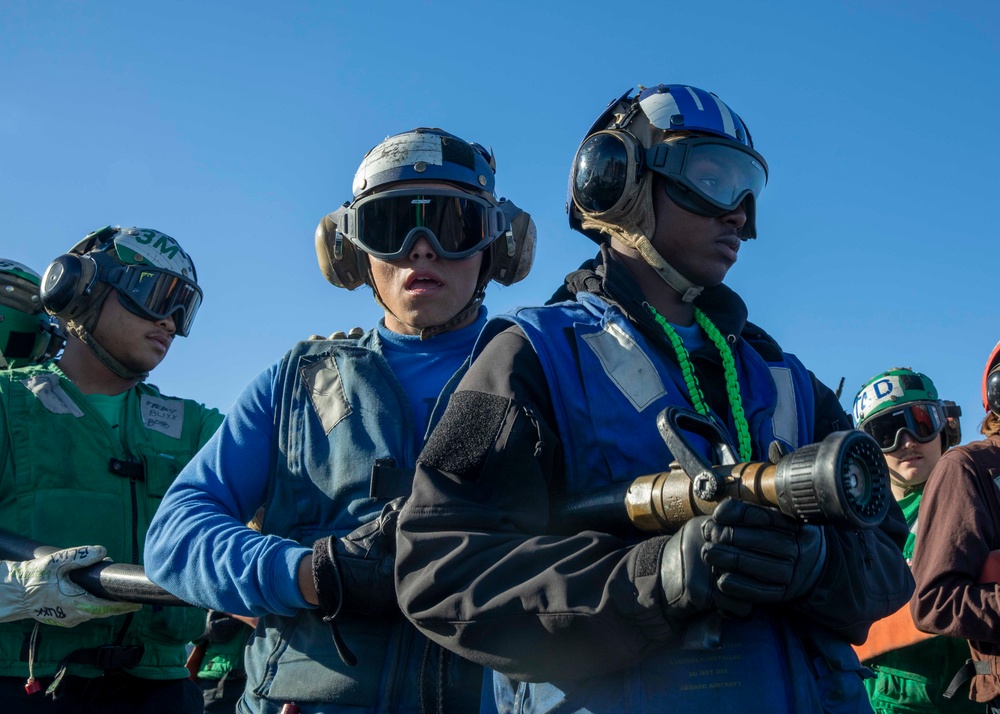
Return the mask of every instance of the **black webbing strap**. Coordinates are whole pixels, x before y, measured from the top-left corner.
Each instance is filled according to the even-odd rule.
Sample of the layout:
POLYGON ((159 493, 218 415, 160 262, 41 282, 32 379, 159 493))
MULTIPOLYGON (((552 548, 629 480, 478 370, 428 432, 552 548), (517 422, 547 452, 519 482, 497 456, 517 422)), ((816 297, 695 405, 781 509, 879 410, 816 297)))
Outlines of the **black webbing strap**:
POLYGON ((989 675, 992 671, 991 666, 989 661, 968 659, 958 671, 953 678, 947 689, 942 696, 951 699, 960 687, 977 675, 989 675))
POLYGON ((72 651, 64 658, 63 663, 68 663, 92 666, 103 671, 110 671, 137 667, 144 653, 144 647, 140 645, 130 646, 105 645, 92 648, 83 648, 72 651))
POLYGON ((335 622, 343 604, 343 583, 331 541, 335 536, 318 539, 313 546, 312 573, 322 620, 330 626, 332 639, 339 656, 346 665, 352 667, 357 665, 357 658, 345 643, 335 622))
POLYGON ((108 469, 110 473, 127 478, 134 481, 144 481, 144 467, 141 462, 120 460, 115 458, 111 458, 108 465, 108 469))

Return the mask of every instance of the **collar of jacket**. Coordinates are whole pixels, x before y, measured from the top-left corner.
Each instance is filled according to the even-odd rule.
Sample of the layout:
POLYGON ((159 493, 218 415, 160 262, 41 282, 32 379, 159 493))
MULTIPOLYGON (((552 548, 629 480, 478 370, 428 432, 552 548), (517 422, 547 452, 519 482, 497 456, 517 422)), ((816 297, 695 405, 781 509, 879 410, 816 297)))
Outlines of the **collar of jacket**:
MULTIPOLYGON (((644 299, 627 269, 606 245, 602 245, 600 253, 593 259, 587 261, 577 270, 567 275, 564 286, 557 290, 550 302, 562 299, 571 299, 579 292, 589 292, 595 294, 617 306, 632 320, 643 327, 652 325, 656 334, 661 330, 653 321, 648 310, 643 307, 644 299)), ((748 310, 740 295, 723 284, 714 287, 706 288, 694 303, 707 315, 732 344, 741 333, 747 325, 748 310)))

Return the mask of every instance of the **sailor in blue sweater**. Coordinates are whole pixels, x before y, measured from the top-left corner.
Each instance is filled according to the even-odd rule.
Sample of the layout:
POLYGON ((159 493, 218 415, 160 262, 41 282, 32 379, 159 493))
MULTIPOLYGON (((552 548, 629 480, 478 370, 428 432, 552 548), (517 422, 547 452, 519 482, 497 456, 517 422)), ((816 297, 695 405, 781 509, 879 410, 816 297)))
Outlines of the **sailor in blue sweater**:
POLYGON ((483 670, 428 641, 400 614, 393 587, 395 517, 409 491, 417 455, 463 372, 486 317, 482 296, 490 279, 509 285, 527 275, 533 258, 534 228, 530 216, 495 195, 493 153, 441 130, 420 128, 387 138, 367 154, 354 178, 353 201, 321 220, 316 236, 320 267, 330 283, 350 290, 367 283, 386 315, 373 330, 333 339, 302 342, 263 372, 242 393, 219 432, 169 489, 146 540, 147 571, 153 581, 188 601, 216 610, 261 618, 246 651, 247 682, 239 712, 478 712, 483 670), (245 526, 263 508, 259 532, 245 526))

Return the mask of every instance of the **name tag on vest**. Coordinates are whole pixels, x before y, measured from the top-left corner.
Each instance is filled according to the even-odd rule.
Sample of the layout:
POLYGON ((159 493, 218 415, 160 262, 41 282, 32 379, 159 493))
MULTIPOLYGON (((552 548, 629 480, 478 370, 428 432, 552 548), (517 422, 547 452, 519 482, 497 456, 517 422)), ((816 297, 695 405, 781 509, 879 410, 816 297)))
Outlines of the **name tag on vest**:
POLYGON ((172 438, 178 439, 181 437, 184 418, 184 402, 180 400, 158 398, 147 395, 140 395, 140 414, 144 425, 147 429, 161 433, 172 438))

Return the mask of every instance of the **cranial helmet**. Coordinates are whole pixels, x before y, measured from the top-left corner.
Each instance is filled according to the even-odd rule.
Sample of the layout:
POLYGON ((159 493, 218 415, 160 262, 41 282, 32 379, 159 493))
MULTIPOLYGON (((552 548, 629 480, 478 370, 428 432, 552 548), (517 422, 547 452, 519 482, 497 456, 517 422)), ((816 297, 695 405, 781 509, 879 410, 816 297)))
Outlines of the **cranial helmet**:
POLYGON ((884 452, 889 453, 899 447, 898 434, 905 429, 918 442, 925 443, 932 440, 943 431, 943 449, 959 444, 961 437, 959 418, 962 410, 955 403, 940 400, 935 386, 928 376, 908 368, 892 368, 868 380, 856 396, 853 407, 853 416, 857 427, 874 437, 884 452))
POLYGON ((193 261, 174 239, 156 230, 107 226, 89 234, 66 253, 52 261, 43 275, 40 294, 43 305, 48 312, 65 320, 69 331, 86 343, 113 372, 126 379, 144 379, 147 373, 134 373, 107 352, 91 337, 104 302, 112 290, 117 291, 120 304, 132 313, 151 321, 172 317, 179 337, 188 335, 202 300, 202 295, 193 261))
POLYGON ((983 375, 982 390, 982 397, 984 408, 987 412, 992 412, 1000 418, 1000 343, 999 341, 992 351, 987 361, 983 375))
POLYGON ((327 280, 336 286, 352 290, 366 283, 376 290, 370 276, 369 257, 394 261, 406 255, 418 237, 426 237, 440 258, 461 259, 485 250, 479 282, 471 302, 454 318, 430 331, 432 335, 477 310, 490 279, 507 286, 526 277, 532 264, 536 237, 532 217, 505 199, 497 199, 495 192, 495 157, 480 144, 467 142, 439 128, 419 128, 386 138, 366 154, 353 180, 353 199, 321 220, 314 235, 320 268, 327 280), (435 186, 423 190, 409 182, 435 182, 435 186))
POLYGON ((601 244, 612 236, 636 250, 685 301, 693 301, 703 289, 679 274, 650 244, 655 228, 652 192, 653 174, 660 175, 667 194, 679 207, 702 216, 719 217, 743 205, 748 217, 740 233, 742 239, 756 238, 755 203, 767 180, 767 166, 762 156, 754 150, 750 133, 742 119, 713 93, 685 85, 657 85, 630 97, 631 89, 610 103, 585 136, 575 156, 569 179, 567 210, 570 226, 601 244))
POLYGON ((45 361, 56 354, 61 348, 64 341, 59 332, 57 323, 43 310, 39 294, 40 276, 28 267, 12 260, 0 258, 0 366, 20 367, 45 361))

